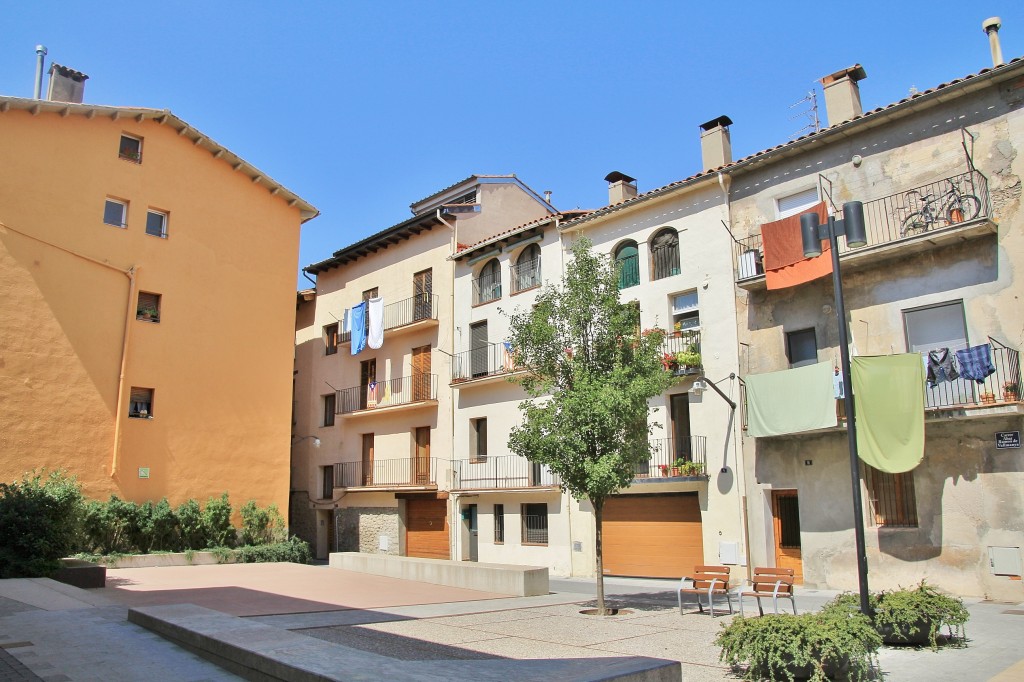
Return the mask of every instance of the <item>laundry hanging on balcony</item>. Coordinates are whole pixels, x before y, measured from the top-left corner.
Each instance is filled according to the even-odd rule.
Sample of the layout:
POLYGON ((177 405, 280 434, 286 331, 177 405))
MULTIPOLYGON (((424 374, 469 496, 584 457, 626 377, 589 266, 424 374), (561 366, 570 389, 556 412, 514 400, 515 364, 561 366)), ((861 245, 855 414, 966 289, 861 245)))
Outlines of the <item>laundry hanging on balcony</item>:
POLYGON ((382 296, 368 299, 367 304, 368 326, 368 346, 372 349, 380 349, 383 343, 384 329, 383 313, 384 305, 382 296))
POLYGON ((367 305, 365 301, 358 304, 351 309, 350 321, 351 325, 351 355, 356 355, 360 352, 365 349, 367 342, 367 330, 366 321, 367 305))
POLYGON ((851 367, 857 432, 857 445, 859 458, 874 468, 887 473, 901 473, 912 470, 923 460, 924 452, 925 368, 917 352, 885 356, 862 356, 853 358, 851 367))
MULTIPOLYGON (((830 246, 828 240, 822 240, 822 254, 813 258, 806 258, 803 254, 802 238, 800 226, 800 214, 763 224, 761 230, 764 247, 764 267, 766 271, 766 285, 768 290, 787 288, 815 280, 832 272, 830 246)), ((825 203, 821 202, 805 212, 817 212, 821 223, 827 222, 828 218, 825 203)))
POLYGON ((503 352, 502 361, 503 369, 510 372, 515 369, 515 365, 511 342, 507 341, 503 341, 503 352))
POLYGON ((745 376, 746 388, 748 433, 755 437, 777 436, 837 426, 837 420, 832 362, 823 362, 798 368, 762 374, 745 376))
POLYGON ((933 388, 940 382, 957 380, 960 376, 954 354, 949 348, 941 348, 931 350, 924 354, 924 364, 926 368, 926 380, 929 387, 933 388))
POLYGON ((985 379, 996 371, 992 358, 991 344, 987 343, 956 351, 955 355, 960 365, 960 373, 961 377, 983 383, 985 379))

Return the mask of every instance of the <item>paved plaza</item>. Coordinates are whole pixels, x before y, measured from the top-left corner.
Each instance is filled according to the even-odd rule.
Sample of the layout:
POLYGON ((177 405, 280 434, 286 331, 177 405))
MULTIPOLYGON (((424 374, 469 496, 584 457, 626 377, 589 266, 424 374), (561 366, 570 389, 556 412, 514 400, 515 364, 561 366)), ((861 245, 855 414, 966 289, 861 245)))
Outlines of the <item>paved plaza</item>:
MULTIPOLYGON (((48 681, 153 680, 219 681, 239 678, 126 620, 129 607, 191 603, 346 647, 404 661, 487 659, 573 659, 640 656, 680 661, 685 681, 734 680, 738 677, 721 664, 712 639, 729 616, 712 617, 687 604, 682 615, 676 605, 673 581, 607 579, 608 601, 630 613, 602 619, 579 613, 593 603, 593 580, 551 580, 551 594, 534 597, 513 597, 290 563, 109 570, 105 589, 81 590, 45 579, 0 581, 0 682, 43 679, 48 681)), ((883 649, 880 656, 882 679, 891 682, 906 680, 1024 680, 1024 606, 966 599, 972 617, 967 626, 968 648, 943 650, 883 649)), ((835 593, 804 589, 796 593, 799 610, 814 610, 835 593)))

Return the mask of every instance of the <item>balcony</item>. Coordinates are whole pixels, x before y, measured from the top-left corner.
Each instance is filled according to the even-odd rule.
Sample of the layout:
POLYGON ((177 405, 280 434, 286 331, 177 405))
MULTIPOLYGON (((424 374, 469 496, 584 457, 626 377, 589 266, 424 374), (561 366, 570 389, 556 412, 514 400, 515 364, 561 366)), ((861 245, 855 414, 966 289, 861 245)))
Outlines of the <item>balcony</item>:
POLYGON ((453 473, 452 490, 498 490, 544 488, 556 488, 560 486, 560 478, 543 466, 516 455, 484 457, 477 460, 464 459, 452 461, 453 473))
POLYGON ((678 376, 682 376, 699 373, 702 367, 701 352, 701 334, 699 330, 691 329, 669 333, 664 339, 662 347, 663 356, 666 367, 678 376), (678 361, 681 356, 683 362, 678 361))
POLYGON ((437 405, 437 374, 417 374, 415 375, 385 380, 339 390, 336 394, 337 414, 347 417, 362 416, 387 411, 394 411, 437 405))
POLYGON ((511 278, 512 294, 516 294, 526 290, 540 286, 542 282, 541 277, 541 260, 539 256, 537 258, 518 263, 510 268, 511 272, 511 278))
MULTIPOLYGON (((438 324, 438 296, 431 294, 422 294, 390 304, 385 305, 383 310, 384 324, 384 330, 389 331, 393 334, 400 330, 403 332, 438 324)), ((351 342, 351 331, 344 331, 339 336, 339 344, 346 344, 351 342)))
POLYGON ((704 481, 708 478, 706 462, 706 436, 691 436, 687 439, 666 438, 651 441, 653 453, 649 461, 638 465, 635 470, 634 482, 648 482, 704 481))
MULTIPOLYGON (((978 171, 971 171, 922 186, 864 203, 867 246, 850 249, 844 240, 839 240, 839 254, 843 261, 843 271, 848 272, 875 266, 887 261, 930 250, 944 245, 997 233, 997 227, 992 218, 992 208, 987 178, 978 171)), ((739 240, 734 246, 735 270, 737 285, 748 290, 765 289, 762 236, 758 233, 739 240)), ((841 211, 836 214, 837 220, 842 218, 841 211)))
POLYGON ((456 386, 469 381, 476 385, 505 377, 514 371, 514 362, 511 354, 503 343, 495 343, 477 347, 477 348, 455 354, 452 359, 452 368, 451 385, 456 386))
POLYGON ((472 306, 481 305, 501 298, 502 294, 502 289, 500 277, 500 271, 496 270, 490 271, 473 280, 473 295, 472 306))
POLYGON ((372 459, 368 461, 341 462, 334 465, 334 488, 347 488, 399 489, 403 488, 436 489, 439 472, 447 461, 436 457, 407 457, 387 459, 372 459))

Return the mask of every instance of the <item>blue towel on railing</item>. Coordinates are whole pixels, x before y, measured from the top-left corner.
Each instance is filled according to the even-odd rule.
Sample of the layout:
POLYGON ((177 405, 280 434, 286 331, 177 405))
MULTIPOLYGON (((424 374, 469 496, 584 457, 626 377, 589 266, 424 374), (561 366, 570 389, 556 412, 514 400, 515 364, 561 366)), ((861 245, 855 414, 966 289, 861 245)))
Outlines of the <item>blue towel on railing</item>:
POLYGON ((984 382, 985 378, 994 373, 995 369, 991 357, 991 345, 987 343, 956 351, 956 356, 960 366, 960 376, 966 379, 972 379, 979 383, 984 382))
POLYGON ((364 301, 352 308, 350 320, 352 329, 351 332, 351 355, 356 355, 366 347, 367 343, 367 328, 366 323, 367 303, 364 301))

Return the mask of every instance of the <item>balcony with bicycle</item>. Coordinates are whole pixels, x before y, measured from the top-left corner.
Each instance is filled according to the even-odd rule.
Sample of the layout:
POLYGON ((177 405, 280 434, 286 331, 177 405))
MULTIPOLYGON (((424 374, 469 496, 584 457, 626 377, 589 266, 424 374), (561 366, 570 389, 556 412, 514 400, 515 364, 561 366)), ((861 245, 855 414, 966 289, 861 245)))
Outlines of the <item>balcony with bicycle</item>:
POLYGON ((634 483, 661 483, 706 482, 708 478, 706 453, 707 441, 705 436, 695 435, 686 438, 665 438, 651 441, 653 452, 649 460, 636 466, 634 470, 634 483))
POLYGON ((501 381, 516 371, 513 355, 510 348, 503 343, 488 343, 453 355, 451 367, 451 386, 462 389, 501 381))
POLYGON ((366 460, 334 463, 334 489, 358 489, 385 490, 436 490, 439 477, 444 478, 447 461, 436 457, 407 457, 371 458, 366 460))
MULTIPOLYGON (((971 171, 863 203, 868 245, 851 250, 843 240, 838 247, 844 273, 877 266, 888 261, 927 251, 950 244, 983 237, 997 233, 997 226, 992 217, 992 207, 987 178, 977 170, 971 171)), ((737 285, 748 290, 765 289, 765 278, 763 265, 764 249, 762 237, 760 232, 736 241, 734 248, 734 262, 737 285)), ((838 211, 835 218, 842 219, 842 212, 838 211)))
POLYGON ((558 489, 560 485, 560 477, 544 466, 517 455, 502 455, 498 456, 483 456, 473 459, 452 460, 452 489, 458 491, 481 490, 513 490, 558 489))
POLYGON ((424 373, 386 380, 376 381, 363 385, 342 389, 336 392, 337 414, 347 418, 366 416, 381 413, 433 407, 437 407, 437 375, 424 373))
MULTIPOLYGON (((383 315, 384 329, 388 336, 415 331, 424 328, 438 325, 438 295, 424 293, 390 304, 386 304, 383 308, 383 315)), ((340 333, 338 341, 339 345, 351 343, 351 331, 344 331, 340 333)))

